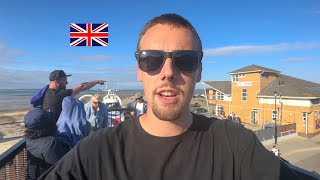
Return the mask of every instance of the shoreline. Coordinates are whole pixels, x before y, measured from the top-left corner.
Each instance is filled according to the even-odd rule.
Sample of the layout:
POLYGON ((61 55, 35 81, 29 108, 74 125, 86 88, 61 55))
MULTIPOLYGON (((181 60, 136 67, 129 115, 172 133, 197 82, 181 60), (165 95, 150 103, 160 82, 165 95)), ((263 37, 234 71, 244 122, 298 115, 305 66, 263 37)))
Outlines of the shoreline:
POLYGON ((25 108, 21 109, 0 110, 0 154, 1 154, 11 147, 23 138, 25 129, 23 121, 25 114, 32 108, 25 108))
POLYGON ((3 109, 1 110, 0 108, 0 117, 2 113, 10 113, 18 111, 28 111, 32 109, 32 107, 28 108, 24 108, 14 109, 7 109, 9 110, 5 109, 3 109))

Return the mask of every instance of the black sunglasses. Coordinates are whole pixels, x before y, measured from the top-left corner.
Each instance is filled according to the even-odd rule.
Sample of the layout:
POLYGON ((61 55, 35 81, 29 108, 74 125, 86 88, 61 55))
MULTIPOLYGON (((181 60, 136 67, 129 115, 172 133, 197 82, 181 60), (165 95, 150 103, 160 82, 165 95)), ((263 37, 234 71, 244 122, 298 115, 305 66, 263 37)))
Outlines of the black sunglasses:
POLYGON ((143 51, 139 51, 135 52, 135 56, 138 62, 139 66, 139 67, 142 71, 149 72, 155 72, 161 69, 165 63, 166 58, 171 58, 173 62, 174 68, 181 72, 187 72, 191 73, 196 71, 200 65, 203 54, 203 53, 198 51, 192 50, 179 50, 171 52, 166 52, 159 50, 141 50, 143 51))

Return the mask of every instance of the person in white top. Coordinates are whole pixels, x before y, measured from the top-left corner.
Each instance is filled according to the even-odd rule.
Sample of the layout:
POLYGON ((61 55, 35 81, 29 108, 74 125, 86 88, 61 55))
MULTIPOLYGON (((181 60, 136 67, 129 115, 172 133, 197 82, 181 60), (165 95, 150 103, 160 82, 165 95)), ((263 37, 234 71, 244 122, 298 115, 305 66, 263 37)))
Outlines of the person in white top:
POLYGON ((135 101, 132 102, 126 105, 125 108, 132 110, 131 113, 132 116, 138 116, 143 114, 146 113, 147 107, 147 102, 143 99, 143 95, 139 92, 138 91, 135 95, 135 101))
POLYGON ((280 150, 275 146, 277 145, 273 145, 273 146, 272 150, 271 150, 274 155, 278 157, 280 154, 280 150))

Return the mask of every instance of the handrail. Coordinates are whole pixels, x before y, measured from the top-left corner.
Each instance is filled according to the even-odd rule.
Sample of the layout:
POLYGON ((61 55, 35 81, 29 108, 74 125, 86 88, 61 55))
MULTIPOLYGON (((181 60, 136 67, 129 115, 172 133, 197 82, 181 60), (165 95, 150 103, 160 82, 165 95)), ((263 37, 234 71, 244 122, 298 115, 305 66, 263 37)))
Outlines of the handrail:
POLYGON ((27 159, 26 142, 24 138, 17 143, 9 149, 2 154, 0 156, 0 179, 7 180, 11 179, 18 180, 24 180, 26 179, 27 165, 27 159))
POLYGON ((320 175, 318 173, 312 172, 306 170, 291 164, 287 162, 284 162, 290 169, 294 171, 297 175, 298 176, 302 179, 305 180, 320 180, 320 175))
POLYGON ((26 140, 24 139, 22 139, 13 146, 6 151, 2 154, 0 156, 0 168, 4 167, 8 162, 12 160, 15 156, 17 154, 21 151, 26 147, 26 140))
MULTIPOLYGON (((21 163, 24 164, 27 160, 27 156, 22 156, 22 158, 26 158, 17 166, 21 168, 17 171, 15 170, 10 172, 6 170, 3 171, 2 169, 12 169, 7 167, 9 166, 16 165, 13 163, 12 165, 12 163, 18 154, 24 151, 26 147, 26 141, 27 140, 23 139, 17 143, 9 149, 2 154, 0 156, 0 179, 8 179, 5 177, 15 177, 12 179, 24 179, 25 173, 21 172, 21 170, 26 169, 26 166, 21 167, 21 163), (9 175, 5 174, 9 173, 9 175)), ((320 175, 314 172, 311 172, 296 166, 289 163, 284 160, 282 160, 288 167, 302 179, 316 179, 320 180, 320 175)))

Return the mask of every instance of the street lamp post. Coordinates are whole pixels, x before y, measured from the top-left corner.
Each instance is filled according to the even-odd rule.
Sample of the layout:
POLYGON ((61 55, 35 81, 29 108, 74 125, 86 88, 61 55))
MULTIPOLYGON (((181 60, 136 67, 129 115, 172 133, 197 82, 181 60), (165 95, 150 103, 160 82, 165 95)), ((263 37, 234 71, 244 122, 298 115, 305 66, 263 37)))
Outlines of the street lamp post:
POLYGON ((277 111, 276 104, 277 94, 278 96, 277 91, 274 92, 275 102, 274 117, 274 122, 275 120, 274 124, 275 130, 275 137, 274 135, 275 139, 275 144, 277 144, 277 111))

